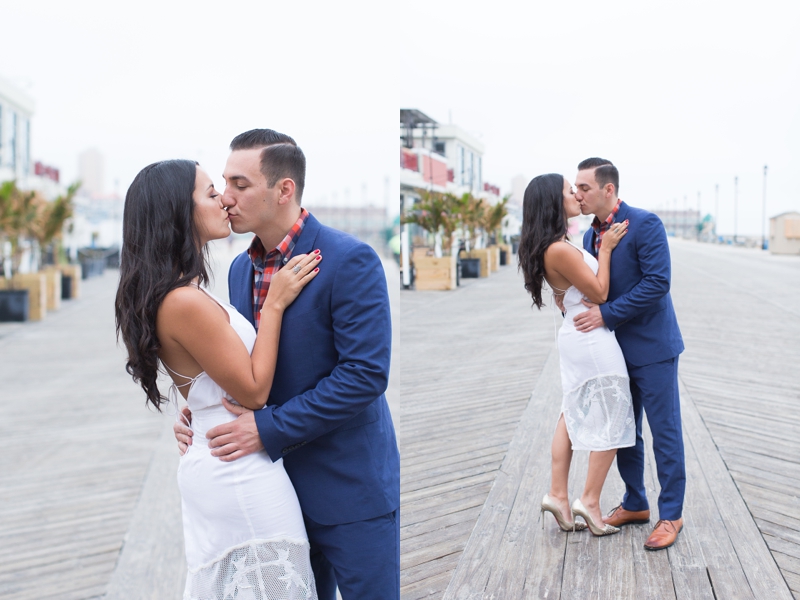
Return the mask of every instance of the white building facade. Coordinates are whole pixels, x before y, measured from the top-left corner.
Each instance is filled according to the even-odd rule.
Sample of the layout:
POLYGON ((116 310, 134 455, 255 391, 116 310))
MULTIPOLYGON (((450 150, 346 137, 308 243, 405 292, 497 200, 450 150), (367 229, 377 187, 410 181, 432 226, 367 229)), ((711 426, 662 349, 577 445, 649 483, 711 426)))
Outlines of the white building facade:
POLYGON ((0 181, 6 181, 16 179, 23 188, 32 174, 32 166, 30 156, 30 125, 35 106, 33 99, 24 91, 10 82, 0 77, 0 181))

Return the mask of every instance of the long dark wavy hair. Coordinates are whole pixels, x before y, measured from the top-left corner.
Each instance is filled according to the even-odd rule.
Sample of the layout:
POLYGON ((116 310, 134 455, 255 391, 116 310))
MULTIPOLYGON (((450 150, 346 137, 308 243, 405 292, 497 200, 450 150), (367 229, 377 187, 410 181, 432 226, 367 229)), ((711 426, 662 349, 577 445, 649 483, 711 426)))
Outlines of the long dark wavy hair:
POLYGON ((544 257, 545 252, 550 245, 566 236, 567 232, 567 220, 564 210, 564 199, 563 195, 564 179, 563 175, 551 173, 535 177, 528 185, 524 194, 523 209, 523 221, 518 252, 520 269, 524 276, 525 288, 531 295, 535 306, 540 309, 543 305, 542 298, 542 288, 545 274, 544 257))
POLYGON ((156 320, 157 312, 166 295, 172 290, 187 285, 196 277, 202 285, 208 282, 207 261, 207 247, 201 247, 199 233, 193 218, 195 206, 193 198, 198 163, 188 160, 166 160, 149 165, 140 171, 130 186, 126 195, 123 217, 123 243, 121 252, 120 279, 115 302, 115 312, 117 339, 121 336, 128 352, 126 370, 146 393, 146 400, 160 412, 161 405, 168 401, 160 392, 157 385, 159 341, 156 333, 156 320))

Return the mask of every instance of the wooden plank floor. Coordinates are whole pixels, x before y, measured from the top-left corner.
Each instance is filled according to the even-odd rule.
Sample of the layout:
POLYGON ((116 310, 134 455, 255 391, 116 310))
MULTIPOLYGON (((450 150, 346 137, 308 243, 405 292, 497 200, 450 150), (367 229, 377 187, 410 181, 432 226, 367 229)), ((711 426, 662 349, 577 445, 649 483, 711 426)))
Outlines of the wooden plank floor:
POLYGON ((800 598, 800 420, 800 256, 775 256, 755 250, 679 242, 672 245, 674 299, 687 348, 681 359, 681 379, 694 400, 719 452, 795 597, 800 598))
POLYGON ((60 309, 41 322, 0 326, 0 436, 5 444, 0 463, 0 598, 31 599, 81 599, 102 597, 113 572, 153 454, 153 447, 161 432, 163 419, 144 408, 143 396, 124 371, 125 353, 115 345, 113 306, 117 271, 107 271, 103 277, 83 281, 81 298, 65 302, 60 309))
MULTIPOLYGON (((176 479, 178 455, 171 429, 172 417, 146 410, 143 393, 124 370, 125 351, 115 343, 113 306, 119 272, 110 269, 103 277, 83 281, 82 298, 63 302, 61 309, 37 323, 0 324, 0 433, 5 449, 0 455, 0 599, 31 600, 45 599, 166 600, 181 598, 186 572, 180 502, 176 479)), ((217 296, 226 298, 226 269, 234 255, 250 242, 239 238, 232 246, 222 242, 212 252, 217 296)), ((393 318, 399 305, 399 271, 394 261, 385 261, 393 318)), ((387 392, 390 408, 398 421, 398 371, 394 368, 387 392)))
MULTIPOLYGON (((678 242, 674 244, 673 294, 688 348, 681 361, 683 416, 689 482, 686 503, 686 529, 678 544, 665 552, 647 553, 641 548, 650 527, 630 527, 612 538, 596 539, 589 535, 560 533, 551 517, 541 522, 537 506, 549 483, 549 443, 561 398, 556 354, 545 357, 552 346, 552 323, 541 315, 516 313, 515 278, 495 276, 447 296, 409 292, 403 295, 403 331, 413 330, 412 343, 402 342, 401 414, 442 409, 441 418, 408 430, 411 421, 403 418, 400 437, 403 456, 402 544, 401 549, 403 598, 442 597, 449 583, 448 598, 740 598, 789 598, 797 588, 798 541, 797 497, 798 417, 789 410, 797 406, 800 386, 790 375, 798 360, 796 283, 800 258, 785 259, 751 251, 678 242), (458 410, 458 396, 475 396, 500 408, 508 403, 495 391, 526 374, 537 388, 522 414, 511 446, 501 458, 503 445, 469 448, 469 461, 483 465, 481 486, 457 487, 458 477, 451 478, 450 497, 462 499, 461 505, 434 492, 422 511, 411 509, 414 491, 406 474, 425 480, 425 465, 417 460, 418 432, 428 439, 421 454, 452 445, 461 424, 469 428, 476 417, 474 407, 458 410), (483 337, 486 347, 501 349, 493 362, 484 355, 471 366, 460 364, 461 370, 483 373, 481 384, 436 378, 436 392, 425 393, 427 374, 448 363, 424 351, 424 339, 444 340, 445 347, 454 345, 439 323, 448 316, 470 314, 471 295, 484 302, 487 297, 499 304, 488 309, 518 322, 502 333, 480 317, 473 320, 470 341, 483 337), (506 364, 509 346, 518 346, 521 336, 538 349, 539 367, 515 368, 506 364), (741 280, 754 281, 759 293, 724 304, 724 294, 733 295, 741 280), (768 337, 774 347, 766 356, 753 357, 768 337), (725 329, 726 319, 739 317, 738 329, 725 329), (778 290, 782 282, 793 277, 791 286, 778 290), (434 515, 427 527, 420 515, 434 515), (786 414, 776 415, 773 406, 782 406, 786 414), (483 494, 487 499, 482 507, 474 506, 483 494), (534 333, 521 334, 531 324, 534 333)), ((623 489, 614 467, 602 499, 604 508, 616 505, 623 489)), ((585 473, 587 457, 577 452, 570 485, 573 494, 579 493, 585 473)), ((656 506, 658 487, 650 454, 646 474, 652 506, 656 506)), ((463 435, 457 447, 464 448, 473 436, 463 435)), ((436 477, 447 478, 439 464, 436 477)))
POLYGON ((489 279, 462 280, 463 287, 451 292, 402 292, 397 366, 400 370, 400 420, 397 432, 401 455, 401 586, 403 599, 440 597, 447 585, 488 494, 530 396, 531 389, 554 342, 554 314, 549 308, 537 312, 524 294, 520 294, 521 284, 514 266, 504 266, 489 279))

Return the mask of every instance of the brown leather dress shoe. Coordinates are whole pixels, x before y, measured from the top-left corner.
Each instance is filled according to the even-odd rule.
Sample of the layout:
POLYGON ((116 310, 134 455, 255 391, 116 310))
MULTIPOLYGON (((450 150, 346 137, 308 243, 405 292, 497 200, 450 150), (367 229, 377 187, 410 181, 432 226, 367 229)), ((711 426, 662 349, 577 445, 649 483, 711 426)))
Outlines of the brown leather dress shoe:
POLYGON ((659 550, 667 548, 674 544, 683 526, 682 518, 673 521, 665 520, 659 520, 651 535, 644 544, 645 549, 650 550, 659 550))
POLYGON ((603 517, 603 522, 611 525, 615 527, 619 527, 631 524, 645 524, 650 522, 650 510, 638 511, 628 511, 620 505, 610 511, 606 517, 603 517))

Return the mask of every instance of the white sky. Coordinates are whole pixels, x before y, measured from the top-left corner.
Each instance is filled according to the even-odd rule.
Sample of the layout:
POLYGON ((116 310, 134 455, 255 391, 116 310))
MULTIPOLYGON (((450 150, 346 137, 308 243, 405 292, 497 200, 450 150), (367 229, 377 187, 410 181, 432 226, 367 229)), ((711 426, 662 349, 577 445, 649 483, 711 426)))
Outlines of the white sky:
POLYGON ((512 176, 558 171, 573 179, 578 161, 591 155, 612 159, 621 171, 621 198, 646 208, 695 205, 700 190, 703 213, 714 211, 714 184, 719 183, 720 233, 733 233, 733 177, 739 175, 739 233, 761 233, 762 167, 768 164, 767 215, 800 208, 796 183, 800 153, 800 3, 778 0, 743 3, 697 0, 655 4, 629 1, 557 2, 406 0, 400 6, 356 1, 303 3, 232 0, 225 3, 143 0, 131 3, 0 0, 0 75, 26 87, 37 103, 32 128, 32 158, 60 168, 67 182, 77 177, 77 153, 94 146, 106 156, 106 187, 124 192, 139 169, 156 160, 181 157, 199 160, 219 186, 230 138, 252 127, 270 127, 294 136, 309 158, 305 204, 342 202, 361 204, 364 183, 370 200, 382 205, 389 176, 390 208, 397 211, 398 108, 417 108, 442 122, 452 121, 479 136, 485 142, 484 178, 508 191, 512 176))
POLYGON ((253 1, 195 2, 169 0, 126 2, 0 0, 0 75, 23 87, 37 102, 32 125, 32 158, 60 168, 63 180, 70 182, 78 177, 78 153, 94 146, 105 156, 106 188, 112 192, 117 179, 121 195, 140 169, 153 161, 170 158, 198 159, 221 189, 224 185, 221 175, 232 137, 256 126, 273 128, 293 136, 308 158, 305 205, 341 203, 361 204, 365 183, 368 199, 382 206, 386 197, 386 177, 390 177, 390 210, 397 212, 397 128, 396 67, 380 49, 394 46, 387 31, 348 20, 348 13, 370 15, 367 10, 340 3, 305 3, 253 1))
POLYGON ((403 15, 418 15, 413 27, 401 27, 402 38, 400 107, 417 108, 442 123, 452 122, 478 135, 485 142, 484 179, 510 192, 510 179, 519 173, 528 178, 547 172, 560 172, 573 182, 577 164, 589 155, 611 159, 621 171, 620 196, 632 205, 653 209, 683 205, 686 194, 689 208, 696 208, 699 190, 703 214, 714 211, 714 185, 719 184, 719 233, 734 233, 734 176, 739 177, 738 234, 761 234, 763 165, 768 165, 767 216, 800 208, 800 23, 800 2, 783 0, 736 1, 680 0, 665 3, 635 2, 523 2, 503 0, 475 4, 475 10, 464 10, 465 2, 404 2, 403 15))

